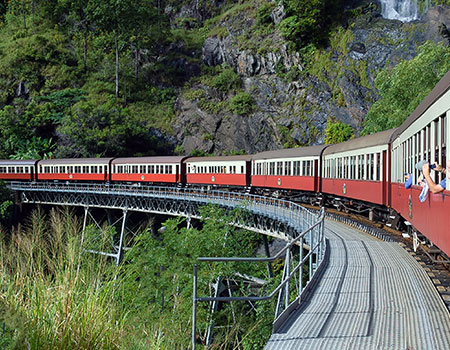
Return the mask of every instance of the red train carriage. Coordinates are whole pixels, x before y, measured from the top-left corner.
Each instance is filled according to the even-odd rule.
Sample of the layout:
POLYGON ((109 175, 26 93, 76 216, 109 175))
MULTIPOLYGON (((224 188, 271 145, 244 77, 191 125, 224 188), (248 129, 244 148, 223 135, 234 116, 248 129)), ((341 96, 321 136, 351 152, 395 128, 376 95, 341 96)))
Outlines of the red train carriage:
POLYGON ((330 146, 324 150, 322 160, 322 193, 331 194, 335 196, 337 200, 341 200, 341 197, 388 206, 389 202, 388 186, 389 142, 391 136, 396 129, 389 130, 347 141, 343 143, 330 146))
POLYGON ((186 184, 202 184, 222 186, 241 186, 245 187, 250 186, 251 162, 251 156, 241 155, 237 156, 203 157, 188 158, 190 159, 185 160, 187 173, 186 178, 186 184))
POLYGON ((117 158, 112 161, 111 181, 136 182, 167 183, 180 183, 184 182, 184 175, 185 171, 183 161, 187 157, 175 156, 157 157, 151 157, 117 158))
POLYGON ((81 158, 79 159, 56 159, 42 160, 38 162, 38 179, 42 180, 89 181, 109 181, 110 163, 113 158, 81 158))
MULTIPOLYGON (((450 71, 441 80, 392 137, 392 169, 391 202, 393 208, 398 213, 416 229, 450 257, 450 186, 448 178, 446 182, 447 190, 434 194, 430 193, 423 203, 418 199, 423 188, 417 184, 420 173, 415 167, 416 163, 424 159, 432 163, 436 161, 445 167, 446 161, 450 159, 450 148, 445 147, 450 141, 450 129, 448 125, 450 118, 450 71), (404 173, 412 174, 412 188, 406 189, 404 185, 404 173)), ((430 174, 434 183, 439 184, 441 180, 445 179, 445 175, 431 170, 430 174)), ((450 176, 447 169, 447 178, 450 176)))
POLYGON ((37 160, 0 160, 0 180, 34 180, 36 175, 35 168, 37 160))
POLYGON ((320 157, 323 151, 328 146, 323 145, 319 146, 313 146, 264 152, 256 154, 252 158, 252 187, 280 189, 286 190, 318 192, 320 189, 320 157))

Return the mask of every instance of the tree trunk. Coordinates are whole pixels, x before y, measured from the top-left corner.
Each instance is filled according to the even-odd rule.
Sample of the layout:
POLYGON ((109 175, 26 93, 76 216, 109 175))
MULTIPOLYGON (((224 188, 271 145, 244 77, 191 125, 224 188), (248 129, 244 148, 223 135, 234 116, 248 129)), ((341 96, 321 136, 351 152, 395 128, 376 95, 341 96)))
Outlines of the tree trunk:
POLYGON ((83 33, 83 65, 84 73, 88 72, 87 71, 87 38, 88 34, 87 33, 87 28, 83 33))
POLYGON ((36 0, 33 0, 32 3, 32 12, 33 16, 35 15, 36 7, 36 0))
POLYGON ((115 92, 117 99, 119 96, 119 56, 118 39, 117 32, 115 35, 115 61, 116 65, 115 74, 115 92))
POLYGON ((136 83, 138 82, 139 70, 139 50, 136 46, 135 51, 135 79, 136 83))

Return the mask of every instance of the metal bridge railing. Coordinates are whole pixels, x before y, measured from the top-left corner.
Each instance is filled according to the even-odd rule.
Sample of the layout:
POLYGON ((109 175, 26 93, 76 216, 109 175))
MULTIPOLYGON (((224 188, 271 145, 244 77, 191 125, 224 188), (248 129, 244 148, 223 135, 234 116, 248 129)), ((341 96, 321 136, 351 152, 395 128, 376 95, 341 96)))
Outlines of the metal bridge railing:
POLYGON ((44 182, 12 182, 8 185, 13 191, 34 192, 73 193, 136 197, 140 197, 187 201, 206 204, 211 203, 229 207, 235 207, 239 205, 244 205, 246 209, 254 213, 272 217, 285 223, 296 231, 301 232, 303 227, 305 227, 316 217, 315 213, 295 203, 286 200, 266 197, 257 195, 239 193, 215 190, 202 190, 198 188, 184 188, 128 184, 106 184, 84 183, 44 182))
POLYGON ((325 256, 324 222, 325 212, 323 207, 315 220, 309 227, 305 229, 274 256, 265 258, 245 257, 202 257, 198 258, 198 262, 271 262, 281 258, 284 256, 285 260, 282 279, 280 283, 273 291, 266 295, 262 296, 200 297, 197 294, 198 275, 197 272, 198 268, 197 264, 194 265, 193 280, 193 294, 192 337, 191 342, 192 346, 192 350, 196 349, 197 305, 198 302, 220 302, 243 301, 259 301, 268 300, 278 295, 273 326, 275 331, 280 327, 289 315, 292 310, 297 308, 301 303, 301 298, 303 293, 308 287, 308 286, 321 266, 325 256), (291 301, 290 288, 290 281, 298 275, 298 283, 296 286, 296 295, 293 301, 291 301), (298 257, 298 261, 291 270, 291 265, 293 258, 293 247, 300 247, 298 257), (306 263, 308 267, 308 273, 306 282, 303 273, 303 267, 306 263), (309 250, 307 254, 303 256, 303 248, 307 240, 309 250))

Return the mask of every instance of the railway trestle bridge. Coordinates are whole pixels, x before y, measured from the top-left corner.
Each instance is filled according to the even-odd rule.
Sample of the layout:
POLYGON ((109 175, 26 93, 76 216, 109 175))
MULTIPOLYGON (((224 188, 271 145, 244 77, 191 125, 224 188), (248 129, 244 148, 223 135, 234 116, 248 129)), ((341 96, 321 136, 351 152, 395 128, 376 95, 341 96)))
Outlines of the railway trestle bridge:
MULTIPOLYGON (((251 301, 263 300, 278 297, 274 320, 274 329, 278 329, 293 311, 301 305, 302 295, 310 289, 315 278, 324 265, 326 248, 326 242, 324 236, 324 211, 314 212, 290 201, 248 194, 205 189, 119 184, 72 183, 57 182, 10 182, 9 188, 16 192, 19 203, 84 207, 84 214, 82 244, 87 221, 91 215, 89 210, 96 208, 122 210, 122 215, 116 222, 121 221, 119 241, 112 248, 112 252, 84 250, 91 253, 96 253, 112 257, 119 264, 123 255, 127 216, 130 211, 186 217, 189 227, 191 218, 201 219, 199 208, 211 203, 230 210, 238 207, 242 208, 243 214, 229 224, 245 229, 284 240, 288 243, 283 250, 274 256, 270 256, 266 242, 267 258, 233 258, 247 261, 268 262, 281 258, 285 260, 281 282, 269 295, 257 297, 236 296, 222 297, 218 295, 203 297, 197 295, 197 265, 194 266, 194 283, 192 338, 192 348, 195 349, 196 313, 197 302, 209 302, 213 307, 220 301, 246 300, 251 301), (294 262, 294 251, 295 247, 304 247, 300 250, 300 256, 294 262), (303 265, 308 269, 308 275, 303 274, 303 265)), ((200 258, 198 262, 217 261, 212 258, 200 258)), ((215 258, 225 262, 228 258, 215 258)))

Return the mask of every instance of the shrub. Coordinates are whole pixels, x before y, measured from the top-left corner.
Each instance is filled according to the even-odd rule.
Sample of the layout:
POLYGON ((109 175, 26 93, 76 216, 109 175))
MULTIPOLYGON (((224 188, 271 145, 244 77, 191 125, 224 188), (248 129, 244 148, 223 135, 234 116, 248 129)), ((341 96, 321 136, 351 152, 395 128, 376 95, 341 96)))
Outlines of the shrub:
POLYGON ((229 107, 232 112, 239 115, 245 115, 249 114, 253 111, 255 107, 255 103, 254 100, 251 95, 245 92, 241 92, 236 95, 230 100, 230 105, 229 107))
POLYGON ((330 118, 327 123, 327 126, 325 132, 325 144, 331 144, 340 143, 348 140, 354 137, 354 132, 353 128, 349 125, 345 124, 340 121, 335 120, 335 118, 330 118))
POLYGON ((233 89, 239 88, 241 83, 241 80, 239 75, 231 68, 226 68, 220 73, 212 79, 212 86, 225 93, 233 89))
POLYGON ((271 22, 271 15, 272 11, 275 6, 275 2, 266 2, 259 7, 258 6, 257 13, 257 24, 267 24, 271 22))

